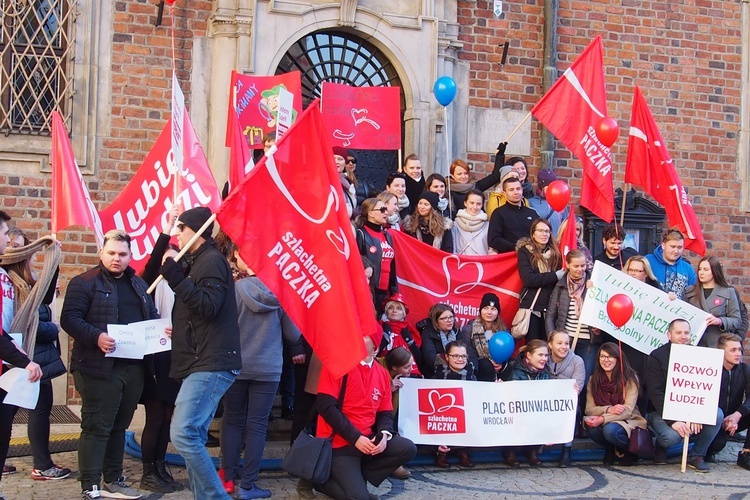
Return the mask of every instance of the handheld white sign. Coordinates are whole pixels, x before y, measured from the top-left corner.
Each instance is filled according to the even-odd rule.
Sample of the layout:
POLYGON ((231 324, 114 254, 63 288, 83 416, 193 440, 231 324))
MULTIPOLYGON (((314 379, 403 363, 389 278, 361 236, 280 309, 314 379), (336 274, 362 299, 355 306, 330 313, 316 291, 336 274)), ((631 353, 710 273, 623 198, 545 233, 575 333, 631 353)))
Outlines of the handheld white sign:
POLYGON ((662 417, 666 420, 670 420, 714 425, 716 420, 722 372, 724 351, 720 349, 673 344, 671 348, 663 412, 662 417))
POLYGON ((125 325, 108 324, 108 335, 114 339, 117 345, 104 357, 110 357, 132 359, 142 359, 146 355, 171 349, 171 341, 163 331, 171 324, 169 318, 163 318, 132 323, 125 325))

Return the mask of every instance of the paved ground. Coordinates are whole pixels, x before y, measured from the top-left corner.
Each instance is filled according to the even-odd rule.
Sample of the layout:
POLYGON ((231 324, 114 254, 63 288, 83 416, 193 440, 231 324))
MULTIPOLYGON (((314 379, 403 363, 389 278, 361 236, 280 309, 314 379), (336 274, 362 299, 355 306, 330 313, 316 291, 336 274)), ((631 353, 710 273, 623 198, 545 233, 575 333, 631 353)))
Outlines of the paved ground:
MULTIPOLYGON (((654 465, 648 462, 631 467, 606 467, 594 462, 576 462, 572 468, 560 469, 550 462, 534 469, 524 466, 516 471, 499 464, 480 464, 473 470, 439 470, 431 466, 413 467, 413 478, 406 481, 395 480, 387 481, 378 489, 371 490, 387 498, 411 499, 516 498, 656 498, 660 499, 713 498, 739 499, 750 496, 750 472, 733 465, 740 443, 730 443, 708 475, 690 471, 681 475, 677 458, 668 465, 654 465)), ((33 464, 30 457, 16 457, 8 460, 19 469, 17 474, 3 477, 1 489, 9 500, 24 499, 80 499, 80 489, 76 473, 68 479, 59 481, 34 481, 28 476, 33 464)), ((294 479, 282 472, 262 472, 258 485, 273 490, 273 498, 284 499, 297 498, 294 479)), ((137 482, 142 474, 140 461, 126 455, 125 472, 129 482, 137 482)), ((53 455, 55 462, 75 469, 77 452, 66 452, 53 455)), ((179 500, 192 498, 189 492, 183 491, 165 495, 151 494, 143 498, 150 499, 179 500)), ((175 478, 187 482, 186 471, 181 468, 172 468, 175 478)), ((14 438, 24 434, 20 426, 14 430, 14 438)), ((135 419, 133 427, 138 430, 140 419, 135 419)))

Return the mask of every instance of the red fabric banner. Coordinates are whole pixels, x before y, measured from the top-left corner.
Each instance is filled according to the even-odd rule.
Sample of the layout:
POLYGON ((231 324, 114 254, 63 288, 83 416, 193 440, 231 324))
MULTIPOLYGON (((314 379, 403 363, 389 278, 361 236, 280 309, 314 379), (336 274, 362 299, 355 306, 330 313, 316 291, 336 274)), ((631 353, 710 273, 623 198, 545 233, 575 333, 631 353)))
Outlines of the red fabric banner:
POLYGON ((331 145, 355 149, 372 149, 395 150, 401 148, 400 87, 354 87, 342 84, 322 82, 322 110, 326 127, 331 145))
POLYGON ((565 258, 570 250, 578 249, 578 240, 576 230, 576 222, 575 207, 571 204, 569 208, 569 214, 563 234, 561 236, 559 243, 559 247, 563 256, 563 269, 567 269, 567 265, 565 258))
POLYGON ((175 188, 173 183, 177 182, 177 201, 182 211, 198 206, 206 206, 215 211, 221 203, 220 194, 188 113, 185 111, 183 153, 183 170, 178 174, 171 148, 171 119, 167 121, 155 144, 134 176, 125 188, 110 206, 100 212, 103 226, 107 230, 117 228, 126 231, 132 238, 131 246, 132 254, 131 266, 139 271, 144 267, 156 241, 166 222, 167 213, 173 204, 175 188))
POLYGON ((685 248, 703 256, 706 251, 706 245, 699 222, 660 132, 647 104, 638 86, 636 86, 634 92, 626 165, 625 182, 641 186, 650 195, 664 207, 670 224, 680 229, 685 238, 685 248))
POLYGON ((230 99, 228 109, 226 147, 230 147, 231 137, 231 124, 233 105, 239 118, 240 127, 251 149, 259 149, 263 147, 263 138, 265 134, 276 129, 279 104, 279 88, 283 87, 294 95, 293 106, 293 122, 302 110, 301 83, 300 71, 295 71, 279 75, 267 76, 243 75, 233 70, 230 87, 230 99))
POLYGON ((531 113, 551 131, 582 163, 584 175, 583 174, 580 203, 607 223, 614 219, 614 200, 611 155, 610 148, 602 144, 596 136, 595 127, 602 118, 606 117, 607 107, 603 67, 603 49, 601 39, 598 35, 581 55, 564 73, 533 108, 531 113))
POLYGON ((61 116, 56 110, 52 112, 52 135, 50 161, 52 173, 51 213, 51 232, 56 234, 71 226, 82 226, 90 228, 95 232, 97 242, 100 248, 103 242, 103 234, 102 223, 96 208, 90 198, 88 190, 77 164, 70 139, 61 116))
POLYGON ((407 320, 413 325, 427 317, 430 308, 437 303, 446 303, 452 306, 456 315, 457 325, 462 326, 478 316, 482 296, 486 293, 495 293, 500 300, 500 314, 509 329, 518 307, 519 296, 522 286, 517 270, 517 257, 515 252, 511 252, 488 256, 473 256, 452 254, 441 251, 423 243, 399 231, 388 231, 392 238, 396 256, 396 269, 399 286, 399 292, 403 295, 410 310, 407 320))
POLYGON ((369 289, 345 205, 339 177, 316 100, 309 106, 280 140, 226 199, 216 215, 222 228, 238 246, 243 260, 274 293, 282 306, 307 339, 326 367, 337 377, 344 375, 366 357, 363 336, 379 332, 369 289))

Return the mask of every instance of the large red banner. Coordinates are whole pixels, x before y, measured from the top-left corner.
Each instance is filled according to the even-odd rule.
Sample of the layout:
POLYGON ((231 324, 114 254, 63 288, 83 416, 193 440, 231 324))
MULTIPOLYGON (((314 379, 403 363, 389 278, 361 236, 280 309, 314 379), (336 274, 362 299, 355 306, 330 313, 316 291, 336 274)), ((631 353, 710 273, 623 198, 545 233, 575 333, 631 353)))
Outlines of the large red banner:
POLYGON ((639 87, 636 85, 634 92, 625 176, 625 181, 640 186, 664 207, 670 224, 679 228, 685 238, 685 247, 701 255, 705 255, 706 245, 699 222, 660 132, 639 87))
POLYGON ((219 209, 217 219, 222 228, 238 246, 243 260, 278 298, 279 302, 307 339, 326 367, 337 377, 342 376, 357 365, 366 355, 363 336, 378 332, 373 304, 345 205, 339 177, 325 132, 317 101, 308 107, 286 133, 232 192, 219 209))
POLYGON ((293 94, 293 122, 302 110, 301 79, 299 70, 279 75, 267 76, 243 75, 233 70, 231 80, 227 124, 226 146, 230 147, 231 133, 230 123, 234 106, 237 114, 241 130, 246 137, 250 148, 258 149, 263 147, 263 138, 265 134, 276 129, 279 107, 279 91, 282 87, 293 94))
POLYGON ((611 222, 614 217, 614 200, 611 155, 610 148, 600 142, 595 132, 597 123, 607 115, 607 106, 603 66, 603 48, 601 39, 598 35, 581 55, 564 73, 533 108, 531 112, 541 122, 582 162, 583 174, 580 203, 606 222, 611 222))
POLYGON ((322 110, 326 127, 331 145, 355 149, 373 149, 396 150, 401 148, 400 87, 354 87, 325 81, 322 85, 322 110))
POLYGON ((519 296, 522 286, 517 270, 517 257, 515 252, 486 256, 471 256, 446 253, 423 243, 410 236, 398 231, 390 231, 396 256, 396 270, 398 278, 399 291, 404 297, 410 311, 407 319, 413 325, 427 316, 430 308, 437 303, 445 303, 451 305, 454 310, 458 326, 462 326, 479 316, 479 306, 484 293, 495 293, 500 300, 501 317, 509 328, 518 308, 519 296))
POLYGON ((153 249, 154 244, 166 222, 167 214, 174 203, 175 182, 177 182, 177 201, 182 211, 198 206, 206 206, 215 211, 221 203, 220 194, 202 148, 187 112, 185 111, 183 153, 183 170, 178 172, 171 149, 171 120, 167 121, 156 142, 133 178, 110 206, 100 212, 103 229, 107 230, 115 228, 122 229, 131 236, 132 265, 138 272, 144 267, 153 249))

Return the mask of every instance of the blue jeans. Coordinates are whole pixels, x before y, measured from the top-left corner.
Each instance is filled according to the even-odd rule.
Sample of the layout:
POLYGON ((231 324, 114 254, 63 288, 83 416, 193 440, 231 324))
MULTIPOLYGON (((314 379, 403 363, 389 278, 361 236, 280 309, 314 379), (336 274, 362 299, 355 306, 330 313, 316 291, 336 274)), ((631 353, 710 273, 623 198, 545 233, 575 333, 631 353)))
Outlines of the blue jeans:
POLYGON ((610 422, 598 427, 588 427, 589 437, 595 442, 605 448, 613 446, 621 451, 627 451, 629 447, 629 439, 626 430, 620 425, 614 422, 610 422))
POLYGON ((230 371, 218 372, 194 372, 184 379, 177 397, 170 430, 171 441, 186 463, 191 490, 195 498, 209 500, 230 498, 226 492, 218 475, 212 460, 205 447, 208 429, 213 418, 219 401, 234 381, 235 377, 230 371))
POLYGON ((251 489, 257 479, 266 439, 269 418, 279 383, 275 382, 248 380, 236 380, 227 391, 224 401, 224 411, 221 430, 221 457, 226 481, 232 480, 237 482, 241 478, 241 488, 251 489), (244 442, 244 464, 241 470, 239 464, 244 442))
MULTIPOLYGON (((647 419, 649 428, 656 438, 656 444, 660 447, 666 449, 683 441, 683 438, 655 412, 652 412, 647 415, 647 419)), ((698 456, 705 457, 708 449, 721 428, 722 423, 724 416, 721 409, 717 407, 717 417, 715 425, 709 425, 703 424, 701 432, 697 436, 696 440, 690 455, 692 457, 698 456)))
MULTIPOLYGON (((583 339, 579 338, 574 353, 581 357, 584 363, 586 374, 585 373, 584 385, 588 383, 588 378, 593 374, 597 359, 599 345, 592 345, 590 339, 583 339)), ((585 393, 582 388, 581 393, 583 400, 583 407, 585 407, 585 393)))

